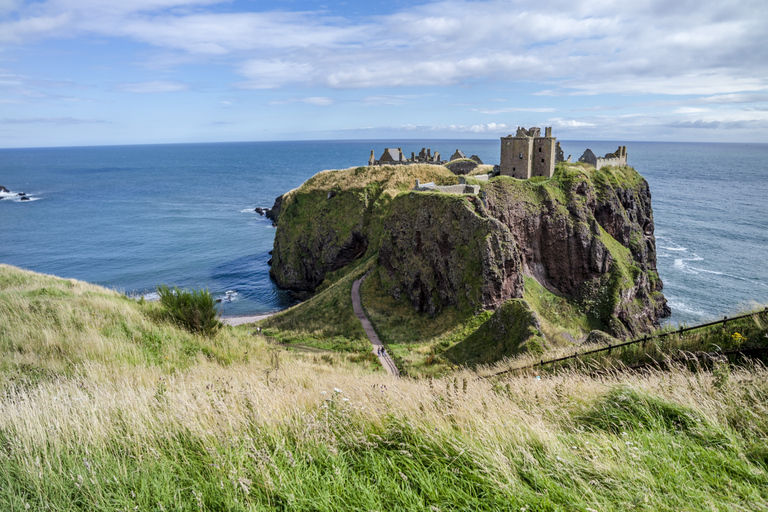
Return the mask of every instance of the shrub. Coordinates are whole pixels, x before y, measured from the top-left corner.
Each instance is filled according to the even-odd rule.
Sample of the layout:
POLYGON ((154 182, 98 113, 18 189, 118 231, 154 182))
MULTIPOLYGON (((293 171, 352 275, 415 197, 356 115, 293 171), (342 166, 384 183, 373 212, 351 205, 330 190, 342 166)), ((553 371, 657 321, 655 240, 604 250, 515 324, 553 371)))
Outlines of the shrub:
POLYGON ((160 302, 165 309, 170 318, 180 325, 192 332, 210 336, 214 335, 223 325, 217 318, 219 313, 213 299, 208 290, 181 290, 177 287, 171 288, 164 284, 159 284, 156 289, 160 297, 160 302))

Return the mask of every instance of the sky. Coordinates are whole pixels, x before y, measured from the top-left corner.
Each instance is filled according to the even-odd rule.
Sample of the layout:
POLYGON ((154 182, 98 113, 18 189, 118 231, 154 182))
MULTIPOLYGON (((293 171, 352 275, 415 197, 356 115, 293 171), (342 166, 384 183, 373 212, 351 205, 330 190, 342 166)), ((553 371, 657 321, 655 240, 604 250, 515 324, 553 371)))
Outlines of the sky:
POLYGON ((517 126, 552 126, 556 137, 567 140, 733 142, 768 142, 768 5, 765 0, 627 1, 593 0, 533 1, 405 1, 335 2, 307 0, 0 0, 0 148, 235 141, 345 139, 491 139, 514 133, 517 126))

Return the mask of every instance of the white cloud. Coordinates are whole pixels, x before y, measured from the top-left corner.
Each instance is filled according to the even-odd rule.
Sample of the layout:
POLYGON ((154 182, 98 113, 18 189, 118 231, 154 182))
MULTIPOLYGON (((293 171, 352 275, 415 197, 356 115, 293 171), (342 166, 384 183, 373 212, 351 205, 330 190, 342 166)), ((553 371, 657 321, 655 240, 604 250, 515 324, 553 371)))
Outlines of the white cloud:
POLYGON ((295 103, 303 103, 311 105, 320 106, 329 106, 335 104, 335 99, 328 97, 306 97, 304 98, 293 98, 285 100, 277 100, 269 102, 272 105, 277 105, 295 103))
POLYGON ((5 118, 0 121, 4 124, 57 124, 62 125, 85 124, 93 124, 104 123, 107 121, 96 119, 81 119, 69 117, 52 117, 50 118, 5 118))
POLYGON ((707 112, 711 110, 706 108, 692 107, 681 107, 672 111, 673 114, 691 114, 707 112))
POLYGON ((630 5, 613 1, 551 1, 535 4, 519 0, 443 1, 408 7, 389 15, 366 18, 341 18, 318 12, 214 12, 209 6, 226 2, 218 0, 129 0, 117 2, 98 0, 52 0, 18 6, 18 18, 0 24, 0 41, 21 43, 31 38, 73 36, 88 34, 125 37, 170 52, 182 52, 201 59, 226 57, 248 80, 244 87, 269 88, 304 81, 333 88, 374 88, 471 84, 477 81, 548 81, 549 89, 541 94, 674 94, 721 95, 768 90, 768 54, 763 50, 768 44, 768 11, 755 2, 736 2, 730 5, 712 1, 672 6, 655 2, 640 2, 630 5))
POLYGON ((304 82, 310 79, 313 74, 313 67, 307 63, 295 62, 280 60, 251 60, 240 66, 240 73, 246 77, 249 81, 238 84, 241 88, 248 89, 264 89, 275 88, 288 83, 295 82, 304 82))
POLYGON ((173 81, 152 81, 148 82, 144 82, 121 84, 118 89, 125 92, 136 93, 160 93, 179 92, 188 90, 188 85, 181 82, 173 81))
POLYGON ((472 109, 470 110, 485 114, 495 114, 521 112, 547 113, 556 111, 556 108, 546 107, 536 108, 514 107, 508 108, 492 109, 484 108, 480 108, 472 109))
POLYGON ((588 122, 570 119, 553 118, 549 122, 553 127, 560 128, 571 128, 592 127, 596 126, 596 124, 588 122))

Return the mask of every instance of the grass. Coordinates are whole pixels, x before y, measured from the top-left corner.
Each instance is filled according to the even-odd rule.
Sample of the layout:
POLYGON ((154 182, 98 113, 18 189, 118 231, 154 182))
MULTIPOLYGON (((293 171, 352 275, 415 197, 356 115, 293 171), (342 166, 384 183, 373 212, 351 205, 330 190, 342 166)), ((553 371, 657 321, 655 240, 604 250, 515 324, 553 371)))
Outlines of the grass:
MULTIPOLYGON (((627 346, 580 357, 544 367, 544 372, 554 372, 561 371, 565 368, 577 368, 591 372, 602 372, 640 365, 649 365, 665 368, 671 360, 687 362, 695 367, 706 366, 714 371, 722 370, 727 364, 744 362, 738 354, 729 356, 730 363, 719 358, 718 354, 739 349, 744 350, 768 347, 768 314, 763 306, 753 310, 747 318, 729 321, 726 326, 717 325, 679 334, 673 326, 665 326, 651 334, 672 333, 662 338, 657 338, 627 346)), ((509 359, 488 367, 483 373, 488 374, 512 368, 520 368, 538 363, 542 360, 546 361, 606 347, 606 342, 599 343, 587 343, 577 346, 561 346, 553 348, 543 355, 535 355, 522 354, 513 360, 509 359)), ((540 373, 538 368, 527 373, 540 373)), ((614 345, 621 340, 612 339, 614 345)))
POLYGON ((442 358, 441 354, 463 340, 491 316, 491 312, 476 314, 462 310, 456 307, 448 307, 435 317, 415 312, 404 294, 400 300, 396 300, 384 291, 375 272, 362 283, 361 294, 363 303, 367 316, 375 328, 379 337, 395 360, 401 372, 413 375, 434 376, 450 370, 455 365, 449 360, 442 358))
POLYGON ((283 352, 272 348, 264 337, 250 335, 250 327, 222 329, 212 340, 187 332, 155 316, 157 305, 141 305, 102 288, 0 266, 0 314, 3 386, 0 395, 0 510, 618 510, 763 510, 768 506, 768 371, 762 365, 728 367, 728 373, 674 364, 664 371, 615 372, 596 377, 571 369, 537 379, 525 375, 479 380, 476 373, 463 370, 428 379, 395 379, 346 362, 344 357, 283 352), (195 356, 178 365, 149 357, 143 345, 121 331, 123 322, 133 333, 140 328, 166 336, 160 352, 173 360, 182 357, 184 340, 219 350, 230 359, 195 356), (12 379, 20 356, 40 369, 64 369, 35 382, 12 379), (49 345, 33 337, 36 330, 45 330, 49 345))
POLYGON ((357 354, 371 353, 372 348, 359 321, 352 310, 351 291, 353 281, 363 275, 373 263, 372 259, 360 260, 331 275, 313 297, 306 301, 294 306, 258 323, 263 329, 264 334, 282 343, 295 343, 323 349, 328 349, 357 354))

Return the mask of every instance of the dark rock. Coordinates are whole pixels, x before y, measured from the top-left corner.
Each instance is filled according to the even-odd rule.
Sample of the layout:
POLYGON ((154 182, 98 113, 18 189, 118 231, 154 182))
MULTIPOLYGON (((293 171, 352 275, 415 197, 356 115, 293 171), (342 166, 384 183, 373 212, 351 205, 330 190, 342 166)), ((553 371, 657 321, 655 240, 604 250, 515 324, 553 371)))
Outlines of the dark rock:
POLYGON ((267 262, 268 265, 271 266, 272 266, 273 262, 273 258, 269 258, 269 260, 267 262))
POLYGON ((313 292, 323 281, 326 273, 340 269, 366 253, 369 245, 364 213, 368 205, 366 199, 355 191, 339 191, 333 201, 326 201, 327 193, 321 190, 308 195, 294 195, 287 201, 283 195, 275 203, 275 210, 286 209, 277 216, 279 228, 276 233, 273 249, 273 264, 269 273, 281 287, 292 290, 304 290, 313 292), (307 222, 302 211, 305 207, 310 209, 311 222, 307 222))
POLYGON ((276 198, 272 208, 266 210, 265 214, 268 219, 273 221, 273 224, 276 225, 280 213, 280 209, 283 199, 282 195, 276 198))
POLYGON ((259 215, 264 216, 265 213, 263 208, 261 207, 256 207, 254 211, 259 214, 259 215))
POLYGON ((289 290, 289 294, 293 299, 301 301, 305 301, 313 297, 314 293, 307 291, 293 290, 289 290))
POLYGON ((8 192, 10 192, 6 187, 2 186, 0 186, 0 192, 10 193, 8 192))
POLYGON ((22 198, 21 196, 21 201, 29 201, 30 199, 29 197, 23 196, 22 198))

